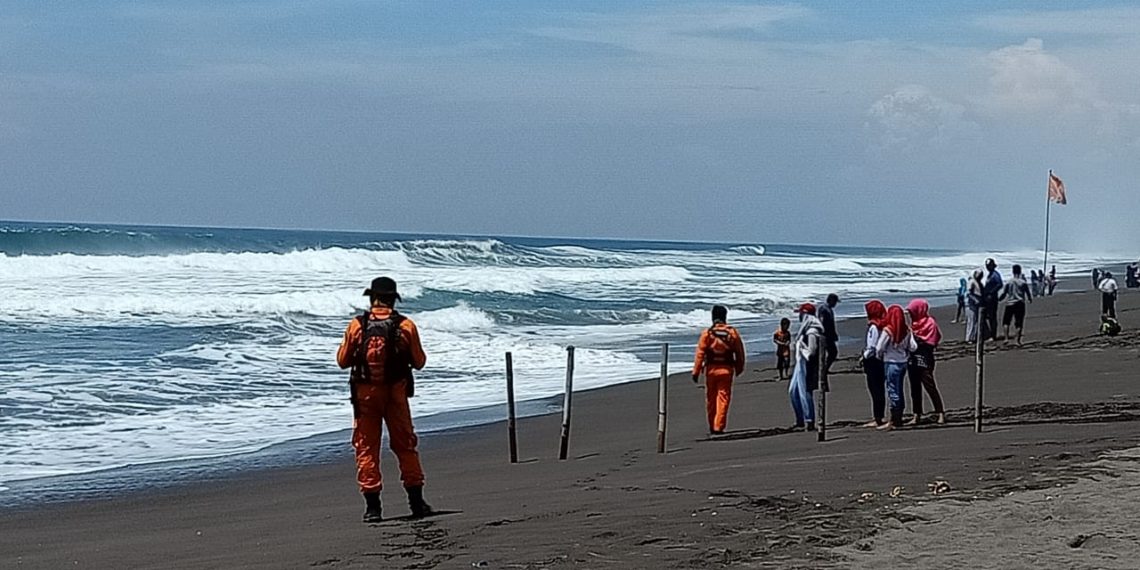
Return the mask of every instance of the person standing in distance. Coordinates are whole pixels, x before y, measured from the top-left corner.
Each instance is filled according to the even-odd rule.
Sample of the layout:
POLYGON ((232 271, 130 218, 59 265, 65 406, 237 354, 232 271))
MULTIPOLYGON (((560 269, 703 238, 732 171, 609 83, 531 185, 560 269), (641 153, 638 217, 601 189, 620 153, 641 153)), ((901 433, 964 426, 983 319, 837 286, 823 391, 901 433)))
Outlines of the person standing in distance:
POLYGON ((426 362, 417 327, 412 320, 395 311, 396 302, 401 300, 395 281, 387 277, 378 277, 364 293, 370 300, 370 309, 349 322, 337 355, 338 365, 343 369, 351 368, 350 387, 354 416, 352 441, 355 452, 358 485, 367 505, 363 518, 366 523, 382 522, 381 492, 382 482, 380 465, 382 424, 387 424, 390 447, 397 457, 402 482, 406 492, 413 517, 420 518, 431 514, 432 510, 423 497, 424 475, 417 449, 418 439, 415 433, 408 399, 414 395, 413 370, 421 370, 426 362))
MULTIPOLYGON (((824 360, 822 368, 825 374, 830 374, 832 364, 836 361, 838 354, 838 344, 839 336, 837 331, 834 311, 835 307, 839 304, 840 300, 837 294, 832 293, 828 295, 825 303, 819 307, 818 313, 818 317, 824 329, 824 360)), ((823 386, 823 391, 829 391, 827 386, 823 386)))
POLYGON ((710 436, 723 434, 726 427, 734 377, 743 373, 745 368, 745 351, 743 342, 737 330, 727 324, 727 307, 717 305, 712 308, 712 326, 702 332, 697 346, 692 373, 693 382, 697 383, 702 372, 705 374, 706 388, 706 411, 710 436))
POLYGON ((1011 280, 1006 283, 1001 294, 1001 299, 1005 300, 1006 304, 1003 317, 1004 335, 1004 343, 1008 346, 1010 339, 1010 324, 1014 325, 1017 335, 1016 341, 1018 346, 1022 346, 1022 339, 1027 303, 1033 303, 1033 296, 1022 274, 1022 267, 1016 264, 1012 268, 1013 274, 1011 280))
POLYGON ((997 324, 999 299, 1004 285, 1002 275, 997 269, 996 261, 992 258, 987 258, 985 264, 985 272, 983 280, 983 288, 982 323, 981 330, 985 339, 996 341, 998 328, 997 324))
POLYGON ((1111 272, 1106 271, 1101 274, 1101 280, 1098 286, 1099 291, 1102 293, 1102 315, 1114 319, 1116 318, 1116 305, 1118 293, 1118 285, 1111 272))

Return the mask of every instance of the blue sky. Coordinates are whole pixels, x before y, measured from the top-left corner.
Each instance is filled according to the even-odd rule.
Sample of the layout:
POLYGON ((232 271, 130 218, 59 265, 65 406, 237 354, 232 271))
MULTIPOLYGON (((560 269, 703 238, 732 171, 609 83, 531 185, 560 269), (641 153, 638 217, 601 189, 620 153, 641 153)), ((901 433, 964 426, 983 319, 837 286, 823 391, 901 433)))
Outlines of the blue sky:
POLYGON ((867 2, 730 3, 718 2, 406 2, 322 0, 148 2, 9 0, 0 16, 0 219, 326 228, 434 232, 1003 248, 1040 245, 1046 170, 1054 168, 1069 185, 1071 205, 1054 211, 1057 247, 1084 251, 1126 249, 1140 239, 1140 73, 1140 7, 1107 2, 867 2))

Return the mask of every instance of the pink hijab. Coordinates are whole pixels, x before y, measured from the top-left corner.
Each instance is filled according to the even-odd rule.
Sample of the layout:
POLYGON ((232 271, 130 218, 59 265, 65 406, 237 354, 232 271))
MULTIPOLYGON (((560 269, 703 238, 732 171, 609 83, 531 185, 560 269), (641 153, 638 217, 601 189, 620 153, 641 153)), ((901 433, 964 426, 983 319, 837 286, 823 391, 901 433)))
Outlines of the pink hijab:
POLYGON ((932 346, 937 347, 942 337, 940 329, 935 319, 929 315, 929 306, 926 300, 920 299, 914 299, 908 303, 907 308, 912 320, 911 324, 913 333, 917 339, 932 346))

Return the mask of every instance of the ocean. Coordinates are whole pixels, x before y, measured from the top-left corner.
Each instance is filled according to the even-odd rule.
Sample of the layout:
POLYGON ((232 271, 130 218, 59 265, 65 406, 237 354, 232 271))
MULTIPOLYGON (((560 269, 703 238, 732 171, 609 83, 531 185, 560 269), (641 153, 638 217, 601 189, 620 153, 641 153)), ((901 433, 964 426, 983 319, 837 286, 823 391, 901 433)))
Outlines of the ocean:
MULTIPOLYGON (((742 243, 723 244, 500 237, 468 237, 310 231, 152 227, 0 222, 0 494, 14 482, 169 462, 238 456, 283 443, 348 429, 347 376, 333 359, 346 323, 367 304, 362 292, 371 278, 386 274, 398 280, 405 300, 400 309, 418 323, 430 359, 418 378, 414 412, 421 423, 445 427, 465 410, 493 410, 504 401, 504 352, 513 351, 518 399, 540 400, 562 393, 567 346, 576 346, 576 390, 653 377, 658 372, 660 343, 673 344, 671 370, 684 371, 712 303, 726 304, 752 355, 769 352, 772 327, 798 303, 837 292, 845 299, 839 315, 858 315, 866 298, 948 297, 966 271, 993 254, 1006 270, 1012 262, 1039 263, 1040 252, 978 252, 742 243)), ((1088 260, 1053 254, 1061 269, 1087 267, 1088 260)))

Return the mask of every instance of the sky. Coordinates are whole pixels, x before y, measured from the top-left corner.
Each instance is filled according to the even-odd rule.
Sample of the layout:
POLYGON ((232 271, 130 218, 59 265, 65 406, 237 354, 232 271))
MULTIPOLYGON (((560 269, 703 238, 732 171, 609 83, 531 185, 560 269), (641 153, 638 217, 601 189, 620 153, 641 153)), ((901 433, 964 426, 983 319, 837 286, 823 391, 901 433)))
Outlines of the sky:
POLYGON ((0 15, 0 219, 481 234, 972 248, 1042 247, 1048 169, 1065 179, 1070 204, 1053 207, 1053 247, 1073 251, 1130 251, 1140 239, 1140 8, 1123 2, 833 1, 782 3, 667 2, 291 0, 6 0, 0 15))

